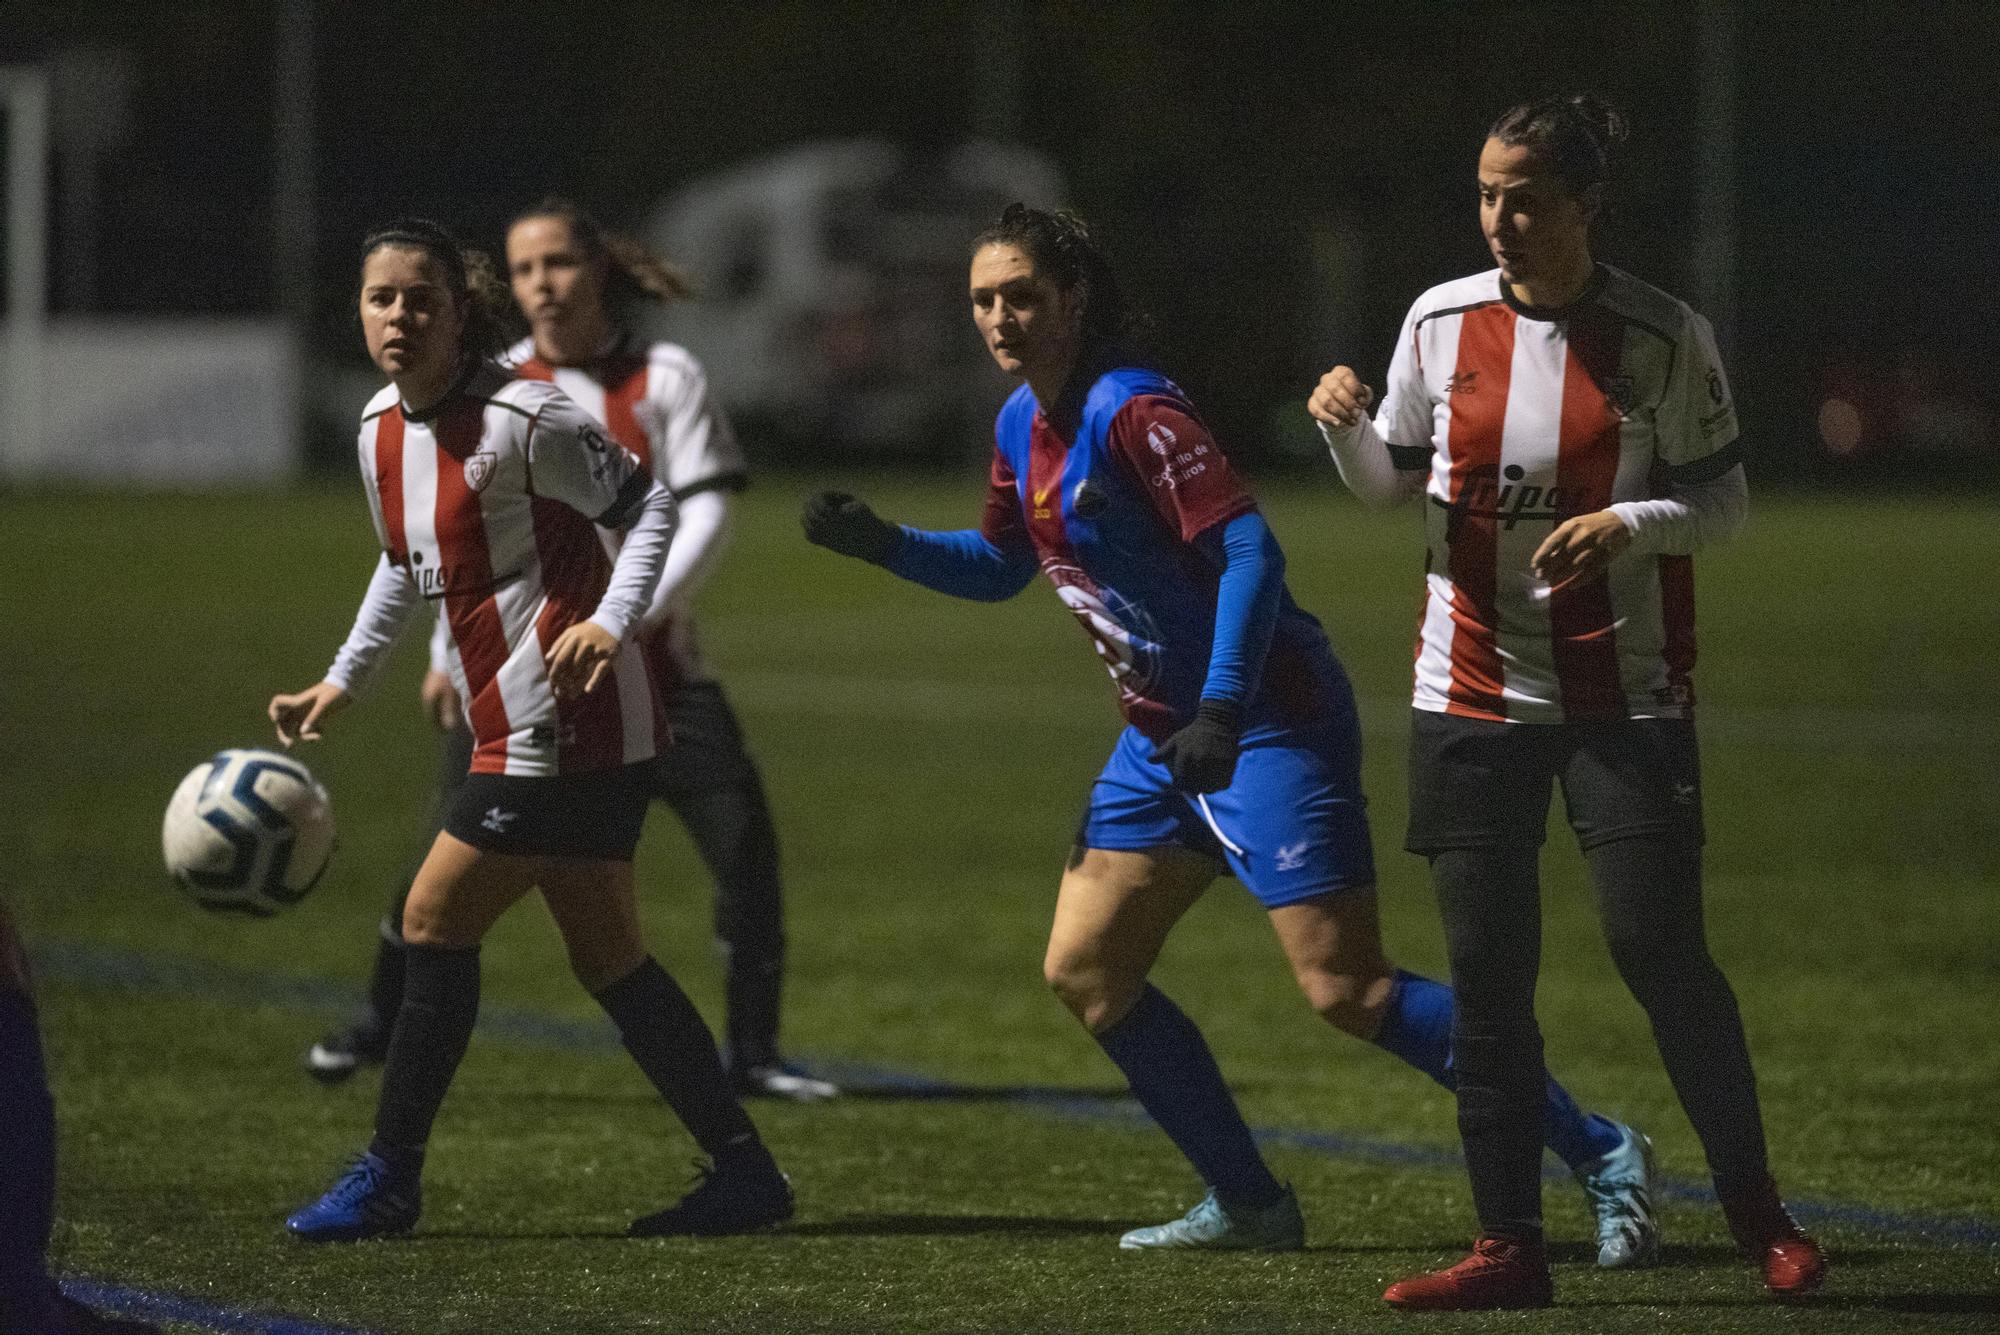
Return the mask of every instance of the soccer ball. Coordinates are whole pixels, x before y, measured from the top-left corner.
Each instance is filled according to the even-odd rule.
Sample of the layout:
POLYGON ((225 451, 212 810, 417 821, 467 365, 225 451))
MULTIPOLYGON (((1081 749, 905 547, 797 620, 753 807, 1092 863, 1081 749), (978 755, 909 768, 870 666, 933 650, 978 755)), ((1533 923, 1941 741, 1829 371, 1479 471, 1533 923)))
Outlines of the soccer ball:
POLYGON ((181 782, 167 807, 161 836, 167 870, 203 908, 269 917, 301 900, 325 870, 335 841, 328 795, 303 764, 280 753, 258 749, 229 749, 195 767, 181 782))

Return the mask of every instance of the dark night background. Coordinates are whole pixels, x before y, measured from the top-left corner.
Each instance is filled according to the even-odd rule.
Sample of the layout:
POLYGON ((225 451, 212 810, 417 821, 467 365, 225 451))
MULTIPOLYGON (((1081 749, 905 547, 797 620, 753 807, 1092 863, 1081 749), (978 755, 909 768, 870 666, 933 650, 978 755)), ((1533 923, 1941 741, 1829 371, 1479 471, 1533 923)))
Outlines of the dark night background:
MULTIPOLYGON (((1703 20, 1733 24, 1737 283, 1727 354, 1760 478, 1990 485, 2000 473, 1994 330, 2000 311, 1999 5, 1628 4, 968 3, 683 4, 427 2, 314 4, 313 209, 310 248, 309 342, 315 367, 362 365, 350 311, 355 243, 368 225, 404 211, 440 216, 491 248, 510 214, 549 189, 573 194, 613 223, 633 223, 698 174, 802 141, 864 135, 938 147, 1006 128, 1061 169, 1073 204, 1106 236, 1125 281, 1157 318, 1156 349, 1224 438, 1274 463, 1305 425, 1298 403, 1322 369, 1346 359, 1378 378, 1406 305, 1431 283, 1485 266, 1470 180, 1485 125, 1511 101, 1586 86, 1624 107, 1635 122, 1599 255, 1699 305, 1697 95, 1703 20), (1814 413, 1830 391, 1854 400, 1869 426, 1860 450, 1840 459, 1821 443, 1814 413), (1901 426, 1924 403, 1972 425, 1947 449, 1913 439, 1901 426)), ((86 242, 63 227, 62 192, 79 178, 58 160, 52 297, 58 313, 270 313, 283 305, 273 219, 276 3, 234 0, 167 6, 11 0, 0 8, 0 65, 95 51, 123 61, 125 120, 106 136, 89 176, 96 198, 86 242)), ((315 452, 344 458, 346 442, 314 436, 315 452)))

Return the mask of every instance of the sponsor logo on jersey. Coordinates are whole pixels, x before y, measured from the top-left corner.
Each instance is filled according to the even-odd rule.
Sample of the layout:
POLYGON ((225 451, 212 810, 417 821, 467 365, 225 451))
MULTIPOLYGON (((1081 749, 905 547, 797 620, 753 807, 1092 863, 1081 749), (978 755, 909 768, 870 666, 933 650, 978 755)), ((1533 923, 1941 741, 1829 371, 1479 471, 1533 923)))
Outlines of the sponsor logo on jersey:
POLYGON ((1149 427, 1147 433, 1147 442, 1150 449, 1155 453, 1163 457, 1168 456, 1177 442, 1175 434, 1166 425, 1156 423, 1149 427))
POLYGON ((1556 521, 1581 511, 1578 489, 1556 486, 1520 485, 1523 469, 1510 465, 1505 471, 1507 481, 1498 483, 1490 476, 1475 476, 1468 481, 1457 502, 1445 502, 1434 497, 1432 501, 1456 515, 1498 520, 1509 530, 1524 521, 1556 521))
POLYGON ((497 465, 497 457, 492 451, 480 450, 467 458, 463 464, 463 472, 466 485, 475 493, 482 492, 492 478, 497 465))
POLYGON ((1204 442, 1198 442, 1190 449, 1162 455, 1165 465, 1162 472, 1152 479, 1152 485, 1172 490, 1207 471, 1207 457, 1210 453, 1210 446, 1204 442))
POLYGON ((1475 393, 1478 387, 1478 370, 1470 370, 1454 374, 1448 378, 1445 384, 1446 395, 1469 394, 1475 393))
POLYGON ((1048 503, 1056 484, 1052 483, 1048 486, 1036 489, 1032 495, 1033 506, 1032 511, 1034 519, 1046 520, 1053 517, 1052 510, 1048 503))

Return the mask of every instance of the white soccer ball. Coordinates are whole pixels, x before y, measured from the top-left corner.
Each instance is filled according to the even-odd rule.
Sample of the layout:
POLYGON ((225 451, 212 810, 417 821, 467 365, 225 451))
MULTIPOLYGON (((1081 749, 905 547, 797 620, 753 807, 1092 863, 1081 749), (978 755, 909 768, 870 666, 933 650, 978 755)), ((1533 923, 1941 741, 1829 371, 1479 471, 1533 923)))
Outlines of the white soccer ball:
POLYGON ((262 749, 229 749, 195 767, 181 782, 167 807, 162 834, 166 869, 203 908, 270 916, 300 901, 327 866, 334 843, 334 827, 327 793, 302 763, 286 755, 262 749))

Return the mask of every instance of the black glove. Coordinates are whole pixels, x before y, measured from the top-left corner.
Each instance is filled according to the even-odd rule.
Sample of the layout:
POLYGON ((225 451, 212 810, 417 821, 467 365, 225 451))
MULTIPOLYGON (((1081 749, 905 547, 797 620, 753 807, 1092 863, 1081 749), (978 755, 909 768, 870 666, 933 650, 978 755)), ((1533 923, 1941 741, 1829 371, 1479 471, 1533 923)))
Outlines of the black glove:
POLYGON ((898 528, 879 518, 865 502, 847 492, 827 490, 806 497, 800 518, 806 538, 813 543, 845 555, 878 564, 886 562, 893 553, 900 536, 898 528))
POLYGON ((1167 768, 1176 788, 1193 793, 1212 793, 1230 785, 1240 752, 1241 710, 1237 704, 1219 699, 1202 699, 1194 719, 1155 748, 1151 759, 1167 768))

